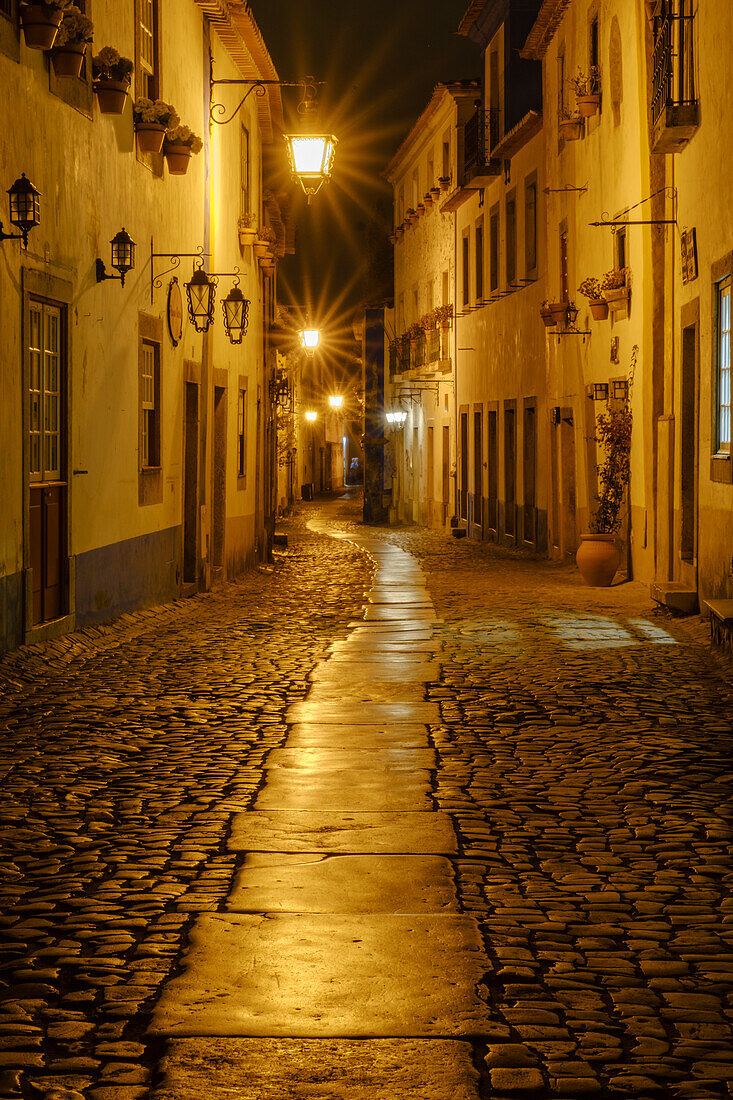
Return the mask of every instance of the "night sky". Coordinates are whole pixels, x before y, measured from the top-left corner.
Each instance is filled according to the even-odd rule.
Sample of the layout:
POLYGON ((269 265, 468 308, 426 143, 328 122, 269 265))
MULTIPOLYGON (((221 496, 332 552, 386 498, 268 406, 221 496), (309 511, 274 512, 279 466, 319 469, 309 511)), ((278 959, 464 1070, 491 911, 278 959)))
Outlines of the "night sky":
MULTIPOLYGON (((480 71, 479 47, 455 33, 469 0, 252 0, 251 6, 281 79, 297 79, 306 74, 328 82, 321 92, 321 124, 339 138, 333 181, 322 189, 308 209, 302 196, 296 198, 297 254, 279 265, 279 298, 312 305, 332 324, 350 322, 351 315, 366 295, 373 297, 375 289, 362 268, 366 239, 373 243, 381 199, 383 224, 391 224, 391 193, 379 174, 425 105, 437 81, 476 77, 480 71)), ((283 89, 286 114, 298 105, 297 89, 283 89)))

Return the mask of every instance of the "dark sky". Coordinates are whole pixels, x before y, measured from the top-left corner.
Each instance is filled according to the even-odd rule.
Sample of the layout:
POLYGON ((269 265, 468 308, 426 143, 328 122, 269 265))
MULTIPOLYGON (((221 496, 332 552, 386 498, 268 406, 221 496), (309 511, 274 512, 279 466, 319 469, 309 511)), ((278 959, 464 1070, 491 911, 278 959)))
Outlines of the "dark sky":
MULTIPOLYGON (((365 226, 373 225, 379 199, 389 198, 389 191, 379 173, 429 99, 436 81, 477 77, 481 63, 478 48, 455 32, 469 0, 250 0, 252 8, 281 79, 298 79, 307 74, 327 82, 321 93, 321 124, 339 139, 333 178, 307 208, 302 197, 296 198, 297 254, 280 265, 280 297, 305 304, 307 300, 331 317, 350 315, 361 301, 365 226)), ((286 114, 298 104, 296 89, 283 89, 286 114)))

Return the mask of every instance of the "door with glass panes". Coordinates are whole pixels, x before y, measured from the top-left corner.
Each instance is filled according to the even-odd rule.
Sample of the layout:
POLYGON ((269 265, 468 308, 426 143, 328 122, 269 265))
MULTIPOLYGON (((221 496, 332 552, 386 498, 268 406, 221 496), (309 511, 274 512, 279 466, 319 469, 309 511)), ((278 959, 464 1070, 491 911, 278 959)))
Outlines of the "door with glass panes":
POLYGON ((62 355, 62 310, 57 306, 32 299, 30 306, 28 352, 29 373, 28 438, 27 446, 30 505, 28 531, 28 560, 32 573, 32 605, 27 610, 31 626, 58 618, 66 613, 65 549, 67 508, 66 425, 64 382, 64 365, 62 355))

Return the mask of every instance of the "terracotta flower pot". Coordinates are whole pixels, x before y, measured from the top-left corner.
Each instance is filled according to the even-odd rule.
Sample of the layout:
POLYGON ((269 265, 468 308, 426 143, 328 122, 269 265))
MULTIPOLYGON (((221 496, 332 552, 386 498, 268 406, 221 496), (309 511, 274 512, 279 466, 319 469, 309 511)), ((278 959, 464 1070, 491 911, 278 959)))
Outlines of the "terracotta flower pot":
POLYGON ((258 259, 264 258, 269 255, 270 250, 268 242, 259 240, 255 240, 253 247, 254 256, 258 259))
POLYGON ((97 96, 100 113, 118 115, 122 113, 126 102, 130 85, 128 81, 117 81, 109 79, 100 79, 94 82, 94 90, 97 96))
POLYGON ((163 145, 166 131, 164 126, 158 123, 136 122, 135 127, 139 152, 157 154, 161 152, 163 145))
POLYGON ((596 320, 604 320, 608 318, 609 310, 608 302, 603 300, 590 300, 589 304, 592 316, 596 320))
POLYGON ((576 555, 576 561, 583 580, 586 585, 594 587, 608 587, 612 583, 620 561, 620 552, 615 544, 615 534, 600 534, 584 533, 580 536, 581 542, 576 555))
POLYGON ((20 8, 20 19, 24 34, 26 46, 31 49, 50 50, 57 36, 58 30, 63 18, 63 11, 59 8, 49 7, 43 4, 21 3, 20 8))
POLYGON ((578 140, 582 135, 582 118, 569 118, 567 119, 561 119, 559 125, 561 134, 565 140, 569 141, 578 140))
POLYGON ((552 311, 548 309, 540 309, 540 315, 544 324, 548 328, 554 327, 557 323, 557 319, 552 311))
POLYGON ((68 45, 52 50, 51 59, 55 74, 60 77, 80 77, 82 68, 85 48, 83 44, 77 45, 68 45))
POLYGON ((253 244, 256 238, 256 230, 248 227, 240 225, 238 230, 240 245, 245 247, 253 244))
POLYGON ((608 303, 616 303, 627 298, 628 296, 628 286, 621 286, 623 287, 609 288, 604 291, 604 293, 608 303))
POLYGON ((179 144, 165 144, 163 150, 167 165, 169 174, 176 175, 183 175, 187 173, 192 154, 190 146, 179 144))
POLYGON ((440 194, 440 187, 432 187, 430 192, 434 200, 438 198, 440 194))
POLYGON ((596 93, 577 97, 577 103, 579 114, 583 117, 592 117, 598 111, 600 104, 600 94, 596 93))

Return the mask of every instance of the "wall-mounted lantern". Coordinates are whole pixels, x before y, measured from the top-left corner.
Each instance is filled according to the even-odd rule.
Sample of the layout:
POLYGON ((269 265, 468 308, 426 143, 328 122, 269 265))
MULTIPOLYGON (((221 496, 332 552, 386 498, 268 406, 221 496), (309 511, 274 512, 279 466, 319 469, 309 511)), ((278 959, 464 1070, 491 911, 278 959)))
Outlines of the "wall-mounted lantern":
POLYGON ((609 388, 608 383, 594 383, 592 388, 593 390, 593 401, 602 401, 604 402, 608 400, 609 392, 609 388))
POLYGON ((308 409, 305 413, 305 417, 307 421, 312 423, 316 421, 318 414, 316 410, 308 409))
POLYGON ((319 191, 321 186, 331 178, 337 141, 333 135, 315 132, 318 109, 318 85, 313 77, 306 77, 302 85, 303 97, 298 107, 298 113, 303 121, 303 129, 298 133, 285 135, 288 157, 292 174, 300 183, 309 205, 313 196, 319 191))
POLYGON ((612 382, 612 395, 615 400, 627 401, 629 396, 629 381, 624 379, 625 380, 617 380, 612 382))
POLYGON ((567 306, 566 311, 566 317, 568 328, 574 328, 576 324, 579 311, 574 302, 570 302, 567 306))
POLYGON ((196 331, 202 333, 207 332, 213 320, 214 314, 216 286, 214 280, 209 277, 201 265, 195 268, 190 281, 185 284, 188 303, 189 318, 196 331))
POLYGON ((301 345, 306 351, 312 352, 319 346, 320 340, 320 332, 318 329, 308 328, 299 332, 301 345))
POLYGON ((250 301, 244 298, 239 287, 239 282, 237 278, 233 287, 222 303, 225 330, 231 344, 241 344, 248 327, 250 301))
POLYGON ((339 395, 329 395, 329 405, 332 407, 330 408, 339 409, 343 406, 343 396, 339 395))
POLYGON ((27 249, 28 233, 40 223, 40 193, 27 178, 23 173, 7 191, 9 198, 9 217, 11 224, 22 231, 17 234, 6 234, 0 221, 0 240, 22 240, 23 247, 27 249))
POLYGON ((97 258, 96 262, 96 278, 98 283, 107 280, 119 280, 124 287, 126 274, 135 267, 135 253, 136 247, 135 243, 123 227, 110 242, 111 250, 111 266, 118 272, 117 276, 108 274, 103 259, 97 258))

